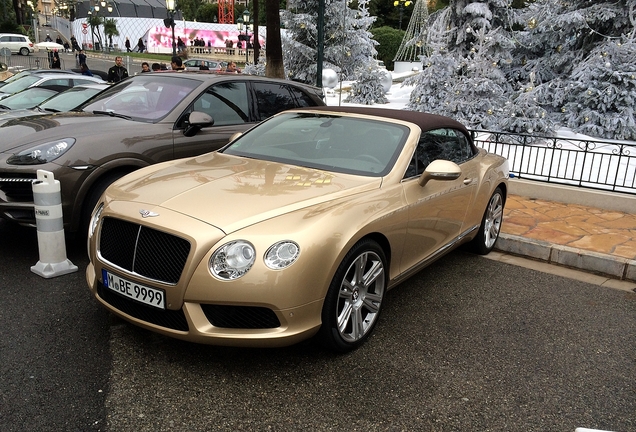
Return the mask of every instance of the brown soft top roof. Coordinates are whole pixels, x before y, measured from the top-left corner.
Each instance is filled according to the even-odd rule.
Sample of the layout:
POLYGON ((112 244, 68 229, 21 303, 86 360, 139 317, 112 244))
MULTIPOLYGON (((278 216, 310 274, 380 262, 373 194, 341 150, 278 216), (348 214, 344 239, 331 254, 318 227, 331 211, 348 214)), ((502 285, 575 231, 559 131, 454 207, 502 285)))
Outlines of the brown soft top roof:
POLYGON ((411 122, 419 126, 423 132, 447 127, 461 130, 466 136, 470 138, 471 134, 464 125, 448 117, 415 111, 382 108, 339 106, 319 106, 317 107, 311 107, 303 108, 309 110, 328 111, 359 114, 383 117, 411 122))

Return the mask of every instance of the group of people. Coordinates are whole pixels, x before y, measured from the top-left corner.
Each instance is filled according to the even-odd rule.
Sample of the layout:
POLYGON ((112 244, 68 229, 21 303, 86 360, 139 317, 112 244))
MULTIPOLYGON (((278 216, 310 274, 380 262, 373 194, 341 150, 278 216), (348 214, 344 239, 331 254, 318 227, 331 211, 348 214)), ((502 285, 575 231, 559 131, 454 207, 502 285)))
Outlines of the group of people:
MULTIPOLYGON (((136 50, 141 53, 142 53, 146 50, 146 46, 142 38, 140 37, 136 46, 136 50)), ((128 52, 132 52, 131 45, 131 41, 130 43, 129 37, 126 37, 125 43, 125 47, 127 51, 128 52)))

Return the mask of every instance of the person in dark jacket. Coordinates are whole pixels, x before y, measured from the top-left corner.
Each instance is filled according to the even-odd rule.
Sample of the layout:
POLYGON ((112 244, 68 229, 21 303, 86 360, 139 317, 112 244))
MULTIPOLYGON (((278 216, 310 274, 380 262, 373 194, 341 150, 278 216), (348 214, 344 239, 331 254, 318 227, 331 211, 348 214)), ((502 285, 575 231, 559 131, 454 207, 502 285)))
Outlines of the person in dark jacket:
POLYGON ((131 49, 131 45, 130 41, 128 37, 126 37, 125 45, 127 52, 131 52, 132 51, 131 49))
POLYGON ((61 69, 61 61, 59 55, 60 54, 56 51, 54 51, 52 56, 51 69, 61 69))
POLYGON ((108 75, 107 80, 109 82, 115 83, 119 82, 129 77, 127 69, 123 65, 123 60, 121 56, 117 56, 115 59, 115 65, 111 67, 108 71, 108 75))
POLYGON ((80 65, 81 74, 83 75, 90 76, 92 77, 93 75, 86 64, 87 63, 84 63, 80 65))

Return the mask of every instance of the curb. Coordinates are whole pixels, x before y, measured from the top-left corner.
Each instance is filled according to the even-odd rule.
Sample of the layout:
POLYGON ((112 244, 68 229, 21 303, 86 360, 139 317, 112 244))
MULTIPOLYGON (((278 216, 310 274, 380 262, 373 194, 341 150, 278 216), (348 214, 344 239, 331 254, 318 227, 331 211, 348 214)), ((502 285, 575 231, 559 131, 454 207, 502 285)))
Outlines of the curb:
POLYGON ((504 252, 554 264, 600 274, 622 280, 636 282, 636 261, 605 254, 560 245, 556 245, 543 241, 501 233, 500 234, 494 249, 504 252))

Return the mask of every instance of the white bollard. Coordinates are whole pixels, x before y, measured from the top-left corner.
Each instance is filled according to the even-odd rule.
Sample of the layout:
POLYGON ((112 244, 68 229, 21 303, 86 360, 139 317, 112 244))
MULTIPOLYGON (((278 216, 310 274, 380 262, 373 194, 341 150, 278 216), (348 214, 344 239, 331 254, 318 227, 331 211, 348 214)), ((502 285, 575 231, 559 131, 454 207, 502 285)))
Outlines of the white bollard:
POLYGON ((32 186, 34 198, 36 222, 39 251, 39 261, 31 267, 31 271, 45 278, 50 278, 78 271, 78 267, 66 258, 65 240, 63 226, 61 199, 61 190, 59 181, 54 179, 53 173, 42 170, 37 170, 37 180, 33 182, 32 186))

